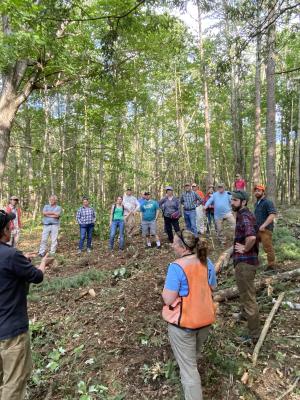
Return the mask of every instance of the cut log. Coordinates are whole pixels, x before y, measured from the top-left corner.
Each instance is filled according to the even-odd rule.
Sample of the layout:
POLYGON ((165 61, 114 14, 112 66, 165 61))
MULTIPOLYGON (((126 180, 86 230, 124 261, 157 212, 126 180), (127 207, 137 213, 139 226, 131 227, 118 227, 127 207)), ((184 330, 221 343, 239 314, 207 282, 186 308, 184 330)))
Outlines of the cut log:
POLYGON ((230 247, 230 248, 224 251, 219 257, 215 264, 215 269, 216 273, 219 273, 223 267, 224 269, 228 264, 230 260, 232 252, 233 252, 233 247, 230 247))
POLYGON ((260 349, 263 343, 269 329, 274 316, 276 313, 279 307, 282 302, 285 292, 282 292, 278 297, 271 311, 266 320, 263 328, 260 335, 258 342, 257 342, 253 352, 252 359, 253 366, 255 366, 256 365, 260 349))
MULTIPOLYGON (((297 269, 281 273, 271 276, 261 278, 255 281, 255 286, 256 290, 261 289, 271 284, 272 284, 284 281, 297 279, 300 275, 300 268, 297 269)), ((214 293, 214 301, 219 302, 225 301, 232 298, 238 297, 239 293, 237 286, 235 286, 225 289, 219 290, 214 293)))

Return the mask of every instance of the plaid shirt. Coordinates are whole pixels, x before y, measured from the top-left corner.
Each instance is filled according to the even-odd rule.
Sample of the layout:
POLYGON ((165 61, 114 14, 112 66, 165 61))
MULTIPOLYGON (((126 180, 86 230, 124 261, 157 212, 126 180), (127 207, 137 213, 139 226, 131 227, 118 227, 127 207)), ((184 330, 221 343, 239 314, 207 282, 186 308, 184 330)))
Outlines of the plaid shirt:
POLYGON ((78 224, 82 225, 87 224, 91 224, 95 223, 96 217, 94 209, 90 207, 80 207, 77 212, 76 217, 78 224))
POLYGON ((191 190, 192 191, 187 191, 182 194, 180 199, 180 203, 183 204, 184 208, 184 210, 188 211, 189 210, 195 210, 198 205, 202 204, 202 200, 199 195, 195 192, 191 190))
MULTIPOLYGON (((244 245, 247 237, 252 236, 257 236, 258 228, 254 214, 250 212, 248 208, 244 208, 240 209, 237 213, 236 223, 234 244, 239 243, 244 245)), ((238 253, 235 250, 233 253, 233 258, 235 266, 238 262, 243 262, 248 264, 255 265, 255 266, 259 264, 258 259, 258 246, 256 242, 252 248, 246 253, 242 254, 238 253)))

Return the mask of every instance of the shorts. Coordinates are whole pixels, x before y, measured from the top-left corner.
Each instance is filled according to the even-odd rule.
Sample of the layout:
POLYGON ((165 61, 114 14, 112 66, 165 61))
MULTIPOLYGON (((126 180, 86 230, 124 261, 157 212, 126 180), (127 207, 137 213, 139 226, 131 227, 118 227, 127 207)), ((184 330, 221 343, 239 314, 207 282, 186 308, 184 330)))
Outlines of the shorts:
POLYGON ((156 235, 156 220, 152 220, 154 221, 142 221, 142 236, 146 237, 149 233, 149 229, 150 231, 150 235, 156 235))

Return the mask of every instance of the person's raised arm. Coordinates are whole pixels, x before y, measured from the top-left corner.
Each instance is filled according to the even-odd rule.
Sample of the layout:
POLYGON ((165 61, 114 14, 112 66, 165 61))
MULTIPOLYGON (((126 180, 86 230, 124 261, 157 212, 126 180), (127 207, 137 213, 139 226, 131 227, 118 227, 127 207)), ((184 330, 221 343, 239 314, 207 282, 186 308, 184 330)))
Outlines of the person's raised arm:
POLYGON ((206 209, 211 205, 212 205, 214 201, 213 197, 215 196, 211 196, 207 201, 205 204, 204 209, 206 209))

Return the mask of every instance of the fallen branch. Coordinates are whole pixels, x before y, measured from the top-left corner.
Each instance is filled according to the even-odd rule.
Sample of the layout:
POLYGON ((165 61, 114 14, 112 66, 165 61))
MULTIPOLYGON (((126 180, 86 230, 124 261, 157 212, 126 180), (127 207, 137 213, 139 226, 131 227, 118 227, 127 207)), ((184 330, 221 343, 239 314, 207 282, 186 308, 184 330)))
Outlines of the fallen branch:
POLYGON ((222 253, 218 259, 215 264, 215 269, 216 273, 219 273, 223 267, 224 269, 228 264, 230 260, 231 255, 233 250, 233 247, 230 247, 230 248, 226 250, 222 253))
POLYGON ((285 294, 285 292, 281 292, 278 298, 266 320, 263 328, 258 341, 254 349, 252 357, 253 366, 255 366, 256 365, 259 353, 260 350, 267 334, 274 316, 276 313, 282 301, 285 294))
POLYGON ((276 399, 277 400, 281 400, 288 394, 292 392, 293 392, 293 391, 296 387, 298 383, 299 379, 299 378, 298 376, 295 380, 295 381, 291 387, 276 399))
MULTIPOLYGON (((255 286, 256 290, 262 289, 270 284, 278 283, 283 281, 297 279, 300 275, 300 268, 285 272, 271 276, 262 278, 256 281, 255 282, 255 286)), ((237 286, 234 286, 229 288, 221 290, 216 291, 214 295, 214 301, 220 302, 225 301, 232 298, 238 297, 239 293, 237 286)))

